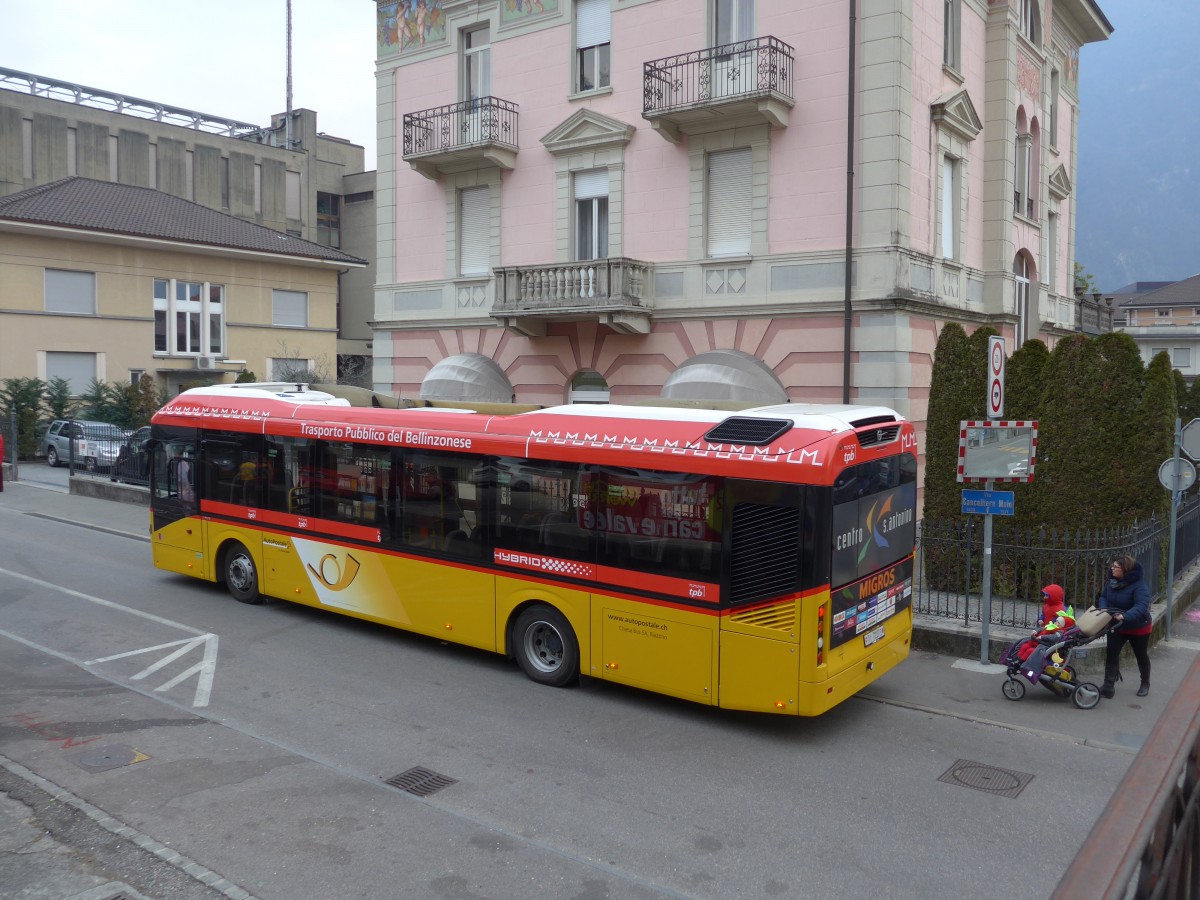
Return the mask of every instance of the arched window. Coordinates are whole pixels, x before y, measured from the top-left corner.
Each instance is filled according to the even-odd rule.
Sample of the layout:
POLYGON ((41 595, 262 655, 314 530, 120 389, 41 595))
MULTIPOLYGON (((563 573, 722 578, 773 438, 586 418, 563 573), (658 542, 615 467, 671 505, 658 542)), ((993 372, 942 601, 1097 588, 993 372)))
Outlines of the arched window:
POLYGON ((572 404, 580 403, 599 404, 609 403, 610 392, 608 383, 601 374, 593 370, 581 370, 571 380, 568 398, 568 402, 572 404))
POLYGON ((1014 153, 1014 214, 1033 218, 1033 205, 1032 184, 1034 164, 1033 139, 1023 107, 1019 107, 1017 113, 1014 153))

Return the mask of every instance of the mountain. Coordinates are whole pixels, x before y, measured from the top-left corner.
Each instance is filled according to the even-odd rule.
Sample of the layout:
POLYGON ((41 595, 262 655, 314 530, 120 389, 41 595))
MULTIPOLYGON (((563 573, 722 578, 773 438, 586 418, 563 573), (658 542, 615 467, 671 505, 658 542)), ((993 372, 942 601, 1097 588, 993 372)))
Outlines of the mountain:
POLYGON ((1196 160, 1200 142, 1200 56, 1194 50, 1200 35, 1200 5, 1193 0, 1097 0, 1115 31, 1106 43, 1087 45, 1081 52, 1080 134, 1077 189, 1076 257, 1105 293, 1133 281, 1178 280, 1200 273, 1200 163, 1196 160))

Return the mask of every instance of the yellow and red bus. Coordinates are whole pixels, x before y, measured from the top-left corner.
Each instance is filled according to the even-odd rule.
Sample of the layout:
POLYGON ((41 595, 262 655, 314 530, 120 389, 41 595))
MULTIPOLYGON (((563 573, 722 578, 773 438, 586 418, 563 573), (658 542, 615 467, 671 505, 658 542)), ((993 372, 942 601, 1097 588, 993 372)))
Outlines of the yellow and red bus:
POLYGON ((906 658, 910 648, 917 483, 916 437, 911 423, 883 407, 788 404, 737 411, 610 405, 573 405, 511 414, 443 408, 388 409, 361 406, 300 385, 222 385, 184 391, 155 414, 152 425, 151 525, 155 566, 223 585, 241 602, 283 599, 511 656, 533 681, 561 687, 584 675, 724 708, 795 715, 817 715, 856 693, 906 658))

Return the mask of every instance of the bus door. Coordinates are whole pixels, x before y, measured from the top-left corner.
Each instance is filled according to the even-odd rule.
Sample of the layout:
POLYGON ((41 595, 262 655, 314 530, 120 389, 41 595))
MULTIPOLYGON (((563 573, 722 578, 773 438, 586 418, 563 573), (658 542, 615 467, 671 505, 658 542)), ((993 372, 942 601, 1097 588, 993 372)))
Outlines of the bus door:
POLYGON ((262 572, 262 523, 259 511, 262 507, 262 487, 266 473, 262 461, 263 439, 261 435, 241 432, 206 431, 200 446, 201 494, 204 512, 209 513, 204 524, 208 545, 214 568, 221 565, 218 558, 233 541, 244 545, 262 572))
POLYGON ((151 534, 154 562, 158 567, 201 578, 212 577, 205 552, 204 534, 198 514, 199 480, 197 432, 193 429, 156 426, 153 434, 151 482, 151 534))

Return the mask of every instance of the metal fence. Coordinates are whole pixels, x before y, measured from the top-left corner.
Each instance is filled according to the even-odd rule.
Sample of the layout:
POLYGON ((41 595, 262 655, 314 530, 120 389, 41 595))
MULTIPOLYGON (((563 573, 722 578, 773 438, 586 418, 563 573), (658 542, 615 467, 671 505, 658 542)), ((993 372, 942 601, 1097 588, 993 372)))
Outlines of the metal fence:
MULTIPOLYGON (((1131 555, 1141 563, 1153 598, 1161 597, 1167 584, 1168 524, 1154 518, 1146 522, 1122 527, 1068 531, 1022 527, 1005 520, 994 521, 992 543, 992 590, 989 624, 1032 629, 1041 608, 1040 589, 1051 582, 1063 586, 1068 602, 1080 608, 1090 605, 1108 577, 1109 564, 1116 555, 1131 555)), ((965 626, 982 620, 983 527, 981 518, 970 517, 960 522, 920 522, 913 607, 917 614, 960 620, 965 626)), ((1191 497, 1176 512, 1175 576, 1200 557, 1200 497, 1191 497)))

